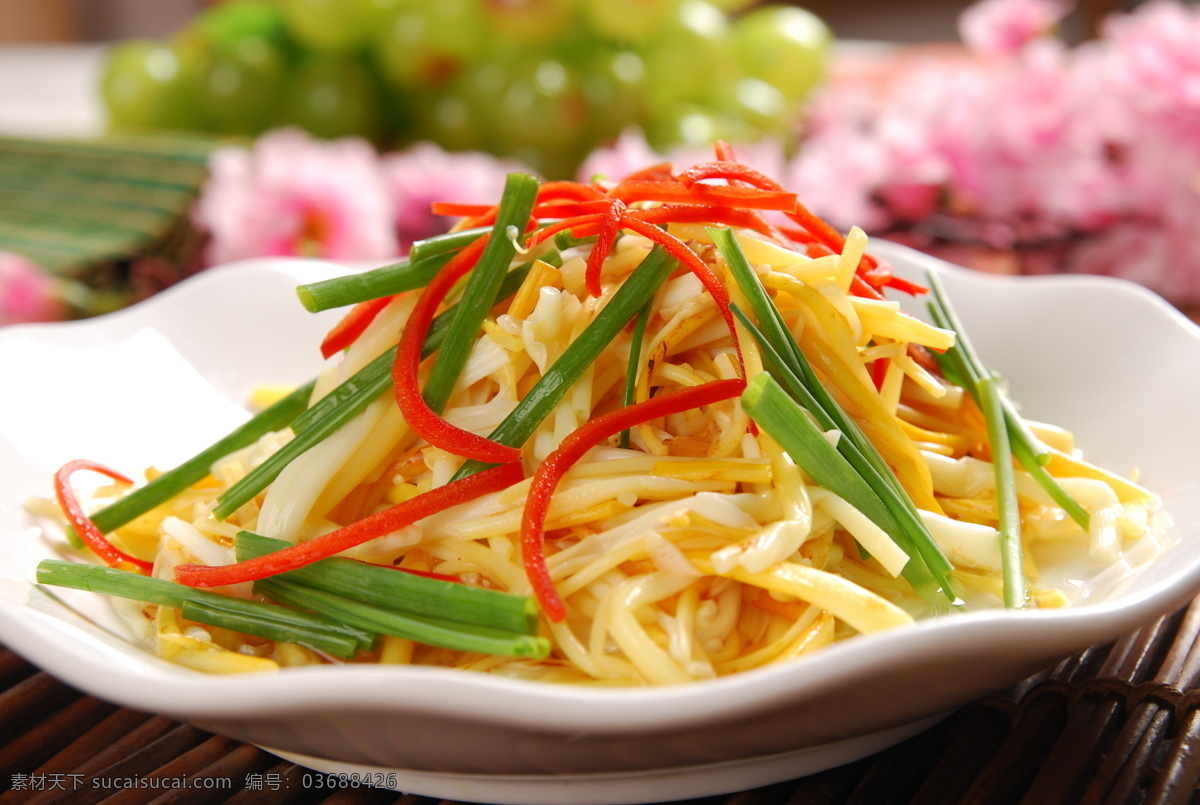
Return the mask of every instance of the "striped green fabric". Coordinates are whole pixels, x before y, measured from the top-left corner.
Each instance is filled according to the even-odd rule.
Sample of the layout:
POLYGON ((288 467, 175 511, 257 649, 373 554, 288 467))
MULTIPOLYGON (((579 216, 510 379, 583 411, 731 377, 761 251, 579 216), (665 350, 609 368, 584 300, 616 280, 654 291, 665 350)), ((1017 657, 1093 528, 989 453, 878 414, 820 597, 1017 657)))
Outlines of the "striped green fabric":
POLYGON ((95 295, 91 304, 79 303, 80 315, 103 311, 93 306, 110 309, 156 290, 148 286, 169 284, 173 274, 185 275, 196 258, 201 237, 191 228, 187 215, 205 177, 209 155, 223 140, 204 136, 158 133, 111 136, 84 142, 0 138, 0 249, 23 254, 53 275, 76 281, 95 295), (131 265, 148 257, 153 261, 154 277, 149 283, 130 276, 131 265))

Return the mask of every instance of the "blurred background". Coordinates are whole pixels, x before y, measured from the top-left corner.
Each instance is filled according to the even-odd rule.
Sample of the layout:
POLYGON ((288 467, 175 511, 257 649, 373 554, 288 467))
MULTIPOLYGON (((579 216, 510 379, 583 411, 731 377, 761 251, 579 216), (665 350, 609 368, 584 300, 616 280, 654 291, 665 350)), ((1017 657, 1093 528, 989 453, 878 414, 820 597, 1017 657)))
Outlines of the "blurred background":
MULTIPOLYGON (((0 43, 53 42, 101 42, 133 37, 162 37, 181 27, 213 0, 11 0, 0 3, 0 43)), ((853 3, 836 0, 814 0, 803 5, 827 21, 840 37, 911 42, 950 41, 957 39, 955 19, 969 3, 943 0, 914 0, 900 4, 889 0, 859 0, 853 3)), ((1082 4, 1071 25, 1073 35, 1079 36, 1095 27, 1105 14, 1120 8, 1131 8, 1136 3, 1111 0, 1091 0, 1082 4)))
POLYGON ((714 140, 733 142, 741 159, 795 190, 810 208, 844 231, 855 226, 963 264, 998 273, 1102 273, 1134 279, 1186 308, 1200 303, 1200 125, 1200 12, 1195 2, 1091 0, 758 1, 754 0, 0 0, 0 323, 94 315, 127 305, 210 265, 266 254, 295 254, 341 260, 388 260, 453 222, 430 213, 431 201, 491 202, 505 172, 519 167, 553 178, 617 177, 665 158, 682 164, 711 157, 714 140), (274 241, 256 237, 255 210, 270 210, 274 241))

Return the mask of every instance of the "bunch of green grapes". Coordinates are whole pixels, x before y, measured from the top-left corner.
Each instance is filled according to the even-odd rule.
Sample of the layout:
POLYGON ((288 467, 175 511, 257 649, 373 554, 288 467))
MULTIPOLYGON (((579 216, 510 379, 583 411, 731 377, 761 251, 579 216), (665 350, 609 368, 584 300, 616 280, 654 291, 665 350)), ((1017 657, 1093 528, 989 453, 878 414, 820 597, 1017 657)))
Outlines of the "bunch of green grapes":
POLYGON ((747 9, 751 0, 230 0, 203 13, 167 42, 129 41, 110 50, 101 88, 113 127, 186 129, 252 136, 276 126, 299 125, 322 137, 361 135, 386 148, 428 138, 451 150, 477 149, 521 159, 549 176, 566 176, 592 150, 631 126, 639 126, 656 149, 720 138, 741 141, 790 132, 806 95, 822 78, 832 34, 816 16, 796 6, 763 5, 747 9))

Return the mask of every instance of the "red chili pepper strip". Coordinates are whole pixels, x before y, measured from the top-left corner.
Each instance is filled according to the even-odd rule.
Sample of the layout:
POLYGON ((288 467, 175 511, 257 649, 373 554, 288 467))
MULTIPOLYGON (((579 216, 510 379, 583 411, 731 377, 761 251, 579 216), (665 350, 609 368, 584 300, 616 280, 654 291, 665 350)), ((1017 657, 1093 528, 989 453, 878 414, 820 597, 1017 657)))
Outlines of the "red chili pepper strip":
POLYGON ((504 489, 523 479, 524 473, 520 464, 512 463, 491 468, 434 489, 332 532, 260 557, 224 566, 186 564, 174 568, 177 582, 193 587, 209 587, 230 585, 253 581, 291 571, 336 554, 375 538, 391 533, 424 518, 488 493, 504 489))
POLYGON ((132 480, 119 472, 93 461, 81 459, 68 462, 55 473, 54 480, 55 493, 59 505, 71 526, 86 546, 112 567, 116 567, 124 563, 131 565, 139 572, 149 576, 153 567, 152 563, 134 557, 115 547, 89 517, 75 495, 70 483, 71 476, 78 471, 94 471, 121 483, 133 484, 132 480))
POLYGON ((565 607, 554 586, 547 567, 544 553, 545 519, 553 492, 563 475, 596 444, 625 430, 659 418, 733 398, 741 394, 745 387, 745 381, 739 378, 712 382, 668 392, 641 402, 593 418, 566 437, 558 448, 544 460, 535 473, 527 497, 523 514, 521 537, 523 564, 541 608, 552 621, 561 621, 565 616, 565 607))
MULTIPOLYGON (((774 191, 783 191, 781 185, 760 172, 739 163, 721 161, 698 164, 679 174, 681 183, 694 188, 696 183, 704 179, 716 178, 741 181, 760 189, 774 191)), ((841 253, 845 243, 845 237, 828 223, 814 214, 797 200, 793 208, 785 211, 787 216, 813 234, 818 240, 836 253, 841 253)), ((871 266, 877 265, 875 259, 864 255, 864 262, 871 266)))
POLYGON ((383 309, 391 302, 394 297, 388 296, 359 302, 327 334, 320 347, 322 356, 328 358, 353 344, 383 309))
POLYGON ((779 189, 764 189, 753 187, 710 185, 699 184, 688 187, 677 181, 647 181, 626 180, 613 188, 609 195, 629 203, 644 201, 690 204, 708 204, 745 209, 772 210, 790 213, 797 209, 798 201, 795 194, 779 189))
POLYGON ((431 212, 436 215, 455 217, 476 217, 488 214, 493 211, 495 205, 446 202, 432 202, 431 207, 431 212))
POLYGON ((885 297, 877 291, 875 287, 862 279, 862 277, 856 274, 851 281, 850 292, 852 295, 864 298, 876 300, 883 300, 885 297))
POLYGON ((597 213, 602 214, 608 210, 611 205, 611 200, 603 200, 569 201, 555 201, 537 205, 533 208, 532 217, 536 219, 562 219, 597 213))
POLYGON ((686 186, 690 187, 700 181, 714 179, 743 182, 753 187, 768 189, 781 189, 777 183, 762 173, 744 164, 729 160, 720 160, 713 162, 699 163, 679 173, 676 178, 686 186))
POLYGON ((669 162, 662 162, 647 167, 630 174, 623 181, 631 181, 652 180, 659 181, 672 179, 674 171, 674 166, 669 162))
MULTIPOLYGON (((596 188, 575 182, 557 181, 540 184, 536 198, 535 217, 552 217, 554 202, 567 202, 586 205, 587 202, 605 201, 603 192, 596 188)), ((495 222, 496 205, 448 202, 434 202, 431 206, 432 214, 455 217, 473 218, 472 225, 481 226, 495 222)), ((599 211, 604 208, 599 208, 591 211, 599 211)))
POLYGON ((925 286, 891 274, 881 285, 894 288, 900 291, 914 296, 928 293, 929 289, 925 286))
POLYGON ((725 285, 712 269, 679 239, 655 225, 644 222, 631 213, 627 213, 622 219, 622 226, 661 245, 693 273, 697 276, 713 298, 729 330, 743 376, 745 372, 744 363, 734 318, 730 306, 730 297, 725 285))
POLYGON ((667 223, 719 223, 731 226, 751 229, 767 236, 773 236, 772 228, 759 216, 749 211, 734 208, 708 205, 664 205, 664 206, 633 211, 629 213, 648 223, 660 224, 667 223))
POLYGON ((589 294, 593 297, 599 297, 602 292, 600 277, 602 266, 610 251, 621 228, 622 218, 628 208, 620 199, 613 199, 608 202, 609 207, 601 220, 598 239, 588 257, 585 272, 585 283, 589 294))
POLYGON ((501 444, 451 424, 431 409, 424 399, 418 386, 417 376, 423 345, 430 325, 439 306, 454 285, 479 259, 490 235, 483 235, 452 258, 423 291, 402 331, 392 372, 397 402, 405 421, 430 444, 461 456, 491 463, 509 463, 520 459, 520 452, 517 448, 501 444))
MULTIPOLYGON (((776 225, 767 221, 755 213, 750 213, 760 225, 756 229, 782 245, 787 244, 788 238, 776 225)), ((714 143, 714 153, 718 161, 737 163, 735 152, 732 146, 726 142, 717 139, 714 143)), ((730 184, 741 184, 741 182, 731 179, 730 184)))
POLYGON ((543 183, 539 186, 536 198, 537 203, 555 200, 570 200, 574 201, 605 200, 605 193, 594 186, 572 181, 549 181, 543 183))
POLYGON ((877 390, 882 390, 890 363, 889 359, 883 358, 877 358, 872 362, 871 371, 872 380, 877 390))
MULTIPOLYGON (((575 237, 582 237, 575 231, 582 227, 599 226, 603 220, 603 213, 594 213, 596 214, 583 215, 561 220, 540 229, 530 236, 526 244, 526 248, 531 248, 541 243, 562 231, 570 230, 575 237)), ((585 237, 595 233, 589 232, 585 237)))

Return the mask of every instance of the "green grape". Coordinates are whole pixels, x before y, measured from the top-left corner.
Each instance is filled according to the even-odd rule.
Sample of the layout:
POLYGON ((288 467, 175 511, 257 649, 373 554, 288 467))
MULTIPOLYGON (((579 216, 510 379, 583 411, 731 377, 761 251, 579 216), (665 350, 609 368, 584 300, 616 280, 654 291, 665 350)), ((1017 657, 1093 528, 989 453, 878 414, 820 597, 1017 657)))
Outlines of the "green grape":
POLYGON ((737 143, 756 139, 762 134, 755 127, 733 115, 704 105, 684 103, 673 107, 667 107, 651 110, 645 124, 646 139, 652 148, 660 152, 665 152, 678 145, 708 147, 717 139, 737 143))
POLYGON ((795 124, 799 109, 797 105, 791 102, 774 86, 756 78, 748 77, 738 82, 733 91, 733 96, 728 107, 733 115, 761 133, 781 137, 785 136, 795 124))
POLYGON ((224 133, 256 135, 272 126, 284 85, 287 63, 280 46, 269 40, 254 35, 243 37, 230 52, 214 54, 205 74, 200 94, 200 104, 215 130, 224 133))
POLYGON ((769 5, 755 9, 736 21, 733 30, 733 44, 738 60, 747 74, 773 85, 791 101, 801 101, 823 78, 826 60, 832 41, 832 33, 820 19, 806 10, 793 6, 769 5))
POLYGON ((229 0, 207 10, 196 18, 196 28, 207 44, 214 50, 224 53, 233 52, 244 37, 254 36, 275 42, 280 42, 285 35, 283 17, 277 4, 263 0, 229 0))
POLYGON ((303 48, 323 54, 347 54, 368 44, 381 26, 385 25, 402 0, 280 0, 279 6, 290 34, 303 48))
POLYGON ((614 137, 626 128, 640 121, 644 113, 643 92, 644 66, 640 57, 632 51, 601 48, 587 53, 579 63, 582 86, 590 114, 590 130, 592 143, 596 145, 614 137))
POLYGON ((462 71, 437 88, 418 88, 412 91, 417 118, 416 122, 418 133, 452 151, 479 150, 500 153, 499 122, 504 113, 503 94, 510 79, 509 62, 486 58, 477 63, 466 65, 462 71))
POLYGON ((484 0, 485 21, 490 33, 503 40, 520 46, 541 47, 565 37, 575 26, 575 3, 570 0, 484 0))
POLYGON ((441 86, 448 83, 469 64, 477 60, 486 43, 486 31, 482 16, 481 0, 439 0, 428 2, 420 0, 403 0, 393 12, 375 42, 375 54, 383 74, 394 87, 408 90, 441 86))
POLYGON ((743 11, 756 4, 757 0, 709 0, 707 1, 724 12, 731 14, 743 11))
POLYGON ((713 6, 700 0, 686 0, 680 7, 675 19, 645 47, 643 55, 645 66, 645 94, 650 107, 671 106, 683 101, 710 103, 723 93, 727 93, 737 76, 731 62, 726 35, 728 26, 725 15, 713 6))
POLYGON ((588 144, 588 104, 578 72, 561 61, 553 59, 526 59, 508 63, 507 76, 500 97, 502 108, 495 121, 498 151, 515 157, 540 170, 548 176, 564 176, 569 174, 575 163, 585 155, 588 144))
POLYGON ((376 141, 382 136, 381 99, 375 78, 360 59, 351 57, 315 56, 301 61, 289 77, 280 112, 279 122, 303 127, 319 137, 330 138, 357 134, 376 141))
POLYGON ((168 45, 147 41, 134 40, 116 45, 107 52, 101 78, 101 92, 111 125, 117 128, 140 129, 194 129, 202 127, 204 120, 195 102, 198 90, 197 64, 182 45, 168 45))
POLYGON ((651 40, 676 17, 681 0, 581 0, 581 7, 586 23, 601 37, 624 43, 644 43, 651 40))

